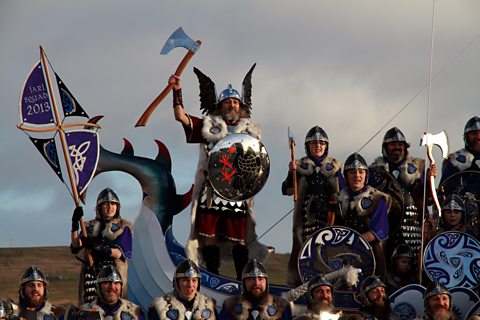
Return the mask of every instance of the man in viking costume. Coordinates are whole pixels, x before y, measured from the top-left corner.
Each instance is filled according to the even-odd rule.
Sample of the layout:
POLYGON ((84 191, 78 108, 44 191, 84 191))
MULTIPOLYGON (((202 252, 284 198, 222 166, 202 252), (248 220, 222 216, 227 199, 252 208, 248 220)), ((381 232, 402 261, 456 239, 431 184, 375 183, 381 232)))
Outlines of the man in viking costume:
POLYGON ((341 163, 333 157, 328 156, 329 140, 325 131, 320 126, 315 126, 308 131, 304 143, 306 156, 301 159, 290 162, 288 175, 282 186, 282 195, 293 195, 293 172, 296 172, 298 191, 298 199, 295 204, 293 220, 293 236, 292 247, 287 275, 287 285, 295 287, 301 284, 298 271, 298 254, 303 243, 315 232, 323 227, 334 224, 334 217, 335 213, 333 203, 335 200, 335 194, 345 187, 345 181, 341 172, 341 163))
POLYGON ((334 305, 333 304, 333 293, 334 291, 332 283, 322 276, 320 276, 311 280, 308 286, 307 301, 308 310, 301 316, 296 318, 298 320, 307 320, 322 319, 328 315, 332 316, 336 314, 334 305))
MULTIPOLYGON (((200 153, 192 198, 191 217, 191 229, 186 251, 188 258, 198 263, 200 255, 204 262, 208 271, 219 275, 220 259, 220 248, 231 248, 238 281, 240 279, 242 270, 248 260, 249 252, 255 241, 255 223, 253 209, 253 198, 243 201, 229 201, 222 198, 215 192, 207 178, 209 153, 217 142, 229 135, 235 133, 244 133, 260 140, 261 127, 250 120, 251 106, 251 78, 254 64, 243 80, 243 90, 242 95, 230 85, 220 93, 217 99, 214 82, 199 70, 194 68, 200 84, 201 110, 205 115, 202 119, 185 113, 183 104, 180 78, 173 75, 169 78, 169 83, 173 83, 173 104, 175 119, 181 123, 185 132, 187 143, 200 143, 200 153)), ((268 250, 258 246, 258 250, 264 251, 255 253, 257 257, 266 257, 268 250)))
POLYGON ((445 161, 443 165, 442 172, 441 183, 455 173, 468 170, 476 171, 480 171, 480 117, 474 116, 468 120, 465 126, 463 135, 465 147, 449 155, 448 160, 445 161))
POLYGON ((242 285, 243 291, 240 295, 228 298, 224 302, 218 319, 227 320, 262 319, 266 320, 273 319, 280 319, 284 320, 292 318, 291 308, 289 302, 282 298, 269 293, 269 286, 268 275, 263 264, 256 260, 250 260, 246 265, 242 273, 242 285))
POLYGON ((453 313, 452 308, 452 298, 451 294, 447 288, 442 284, 436 281, 432 281, 427 287, 425 291, 424 298, 425 312, 423 317, 417 317, 413 319, 418 320, 435 320, 439 319, 444 320, 458 320, 458 317, 453 313))
POLYGON ((341 319, 350 320, 390 320, 397 319, 392 313, 389 299, 385 291, 386 285, 376 276, 369 276, 363 280, 360 290, 359 297, 361 305, 358 314, 346 315, 341 317, 341 319))
POLYGON ((98 319, 103 320, 107 319, 118 320, 144 320, 145 317, 141 308, 137 305, 125 299, 120 298, 125 285, 120 274, 113 265, 106 265, 99 271, 96 283, 96 288, 97 298, 92 302, 85 304, 80 307, 81 310, 88 311, 92 314, 97 314, 98 316, 93 315, 88 319, 98 319))
POLYGON ((192 260, 188 259, 180 263, 176 269, 173 280, 173 291, 161 297, 155 298, 148 310, 148 316, 149 320, 162 320, 166 319, 175 320, 182 320, 186 319, 197 320, 214 320, 218 318, 216 308, 216 304, 215 300, 205 295, 200 293, 200 283, 201 275, 198 266, 192 260))
POLYGON ((359 153, 352 153, 346 160, 344 166, 344 175, 348 186, 337 194, 337 199, 340 209, 339 224, 346 226, 360 233, 363 237, 372 247, 374 253, 376 264, 376 274, 385 280, 386 274, 386 266, 384 250, 385 242, 388 238, 389 232, 388 212, 390 208, 391 202, 390 196, 368 185, 367 186, 369 171, 367 164, 364 158, 359 153))
POLYGON ((124 219, 120 215, 120 211, 121 205, 118 197, 112 189, 106 188, 99 193, 96 204, 96 218, 85 223, 87 232, 86 236, 79 232, 79 222, 83 214, 83 210, 80 206, 75 209, 72 218, 71 241, 71 253, 76 254, 85 249, 79 285, 79 298, 80 304, 93 301, 96 297, 95 291, 97 275, 104 265, 112 265, 121 274, 123 283, 122 298, 127 298, 127 274, 128 262, 132 256, 132 248, 133 226, 130 222, 124 219), (89 257, 93 258, 93 265, 89 266, 89 257))
POLYGON ((51 304, 47 299, 48 297, 48 282, 43 272, 36 266, 32 265, 25 270, 20 279, 19 286, 19 302, 18 307, 11 308, 13 313, 9 318, 17 318, 29 320, 50 320, 61 319, 64 314, 64 310, 51 304))
MULTIPOLYGON (((392 253, 395 247, 401 244, 406 244, 410 246, 415 253, 419 251, 422 240, 421 227, 422 221, 421 216, 424 205, 423 200, 425 177, 425 160, 410 156, 408 150, 410 146, 401 130, 394 126, 386 132, 383 139, 382 148, 382 156, 376 158, 369 167, 382 169, 387 172, 398 182, 403 198, 403 208, 399 208, 400 212, 390 213, 391 232, 388 242, 388 254, 392 253)), ((434 164, 428 168, 428 176, 432 175, 436 176, 437 172, 436 165, 434 164)), ((431 191, 428 187, 427 206, 431 203, 431 191)), ((387 193, 394 190, 381 190, 387 193)))

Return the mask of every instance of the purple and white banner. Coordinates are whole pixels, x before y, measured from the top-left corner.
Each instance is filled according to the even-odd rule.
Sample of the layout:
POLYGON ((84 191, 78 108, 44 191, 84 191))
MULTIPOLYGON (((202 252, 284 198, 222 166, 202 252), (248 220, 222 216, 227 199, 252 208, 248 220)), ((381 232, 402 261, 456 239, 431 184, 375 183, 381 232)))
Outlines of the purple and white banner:
POLYGON ((46 82, 44 76, 43 67, 40 61, 34 65, 34 66, 30 73, 27 77, 25 81, 20 99, 20 122, 35 125, 48 125, 54 123, 54 117, 46 82))
POLYGON ((95 173, 99 157, 99 140, 96 131, 82 129, 80 130, 74 130, 66 132, 65 131, 68 148, 68 154, 72 165, 72 169, 78 193, 81 194, 87 188, 95 173))

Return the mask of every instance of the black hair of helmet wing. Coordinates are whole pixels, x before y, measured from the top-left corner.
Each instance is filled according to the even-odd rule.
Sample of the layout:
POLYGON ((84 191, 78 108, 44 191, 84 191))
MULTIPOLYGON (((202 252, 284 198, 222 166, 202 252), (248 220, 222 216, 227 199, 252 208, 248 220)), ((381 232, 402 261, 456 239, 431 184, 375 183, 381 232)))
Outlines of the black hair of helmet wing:
POLYGON ((200 95, 199 93, 200 99, 200 109, 202 112, 202 114, 210 115, 214 113, 216 109, 217 105, 217 96, 216 92, 215 83, 207 76, 198 69, 194 67, 194 72, 197 76, 199 83, 200 95))
POLYGON ((256 66, 255 62, 247 73, 242 83, 242 101, 245 107, 245 109, 248 114, 248 116, 250 116, 252 107, 252 102, 251 98, 252 92, 252 82, 251 82, 253 70, 254 70, 256 66))

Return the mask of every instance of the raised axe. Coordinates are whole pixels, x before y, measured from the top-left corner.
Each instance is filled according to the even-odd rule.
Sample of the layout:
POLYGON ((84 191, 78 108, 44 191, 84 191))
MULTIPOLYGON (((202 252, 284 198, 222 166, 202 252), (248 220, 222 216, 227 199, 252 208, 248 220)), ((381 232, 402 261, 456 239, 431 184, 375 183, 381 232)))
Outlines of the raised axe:
MULTIPOLYGON (((293 134, 290 129, 290 127, 288 127, 288 142, 290 150, 291 157, 291 161, 294 162, 295 160, 295 143, 293 134)), ((297 187, 297 183, 296 170, 292 170, 293 189, 293 193, 294 201, 295 203, 297 200, 298 194, 297 187)))
MULTIPOLYGON (((449 149, 448 137, 444 130, 439 133, 434 135, 429 133, 426 133, 422 136, 420 144, 421 146, 425 145, 427 148, 427 154, 430 164, 435 164, 435 160, 432 154, 432 149, 435 144, 440 148, 442 153, 442 157, 446 159, 448 157, 449 149)), ((432 193, 434 202, 437 209, 438 215, 435 215, 435 219, 441 216, 441 206, 439 202, 435 187, 434 178, 432 175, 430 178, 430 186, 432 193)))
MULTIPOLYGON (((199 40, 195 41, 186 34, 180 26, 178 29, 174 31, 167 41, 165 43, 162 49, 160 54, 165 55, 169 53, 173 49, 177 47, 185 47, 188 51, 184 57, 181 61, 174 74, 179 77, 183 71, 190 60, 200 47, 202 42, 199 40)), ((172 90, 174 85, 173 83, 169 83, 167 86, 147 108, 136 123, 135 127, 145 126, 149 118, 155 109, 160 103, 168 94, 172 90)))

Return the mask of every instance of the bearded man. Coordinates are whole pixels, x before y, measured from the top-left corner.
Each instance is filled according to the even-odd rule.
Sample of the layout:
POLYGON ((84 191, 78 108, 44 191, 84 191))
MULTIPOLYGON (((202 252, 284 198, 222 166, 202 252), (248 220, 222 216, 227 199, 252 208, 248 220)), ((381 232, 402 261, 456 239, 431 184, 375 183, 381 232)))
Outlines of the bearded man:
POLYGON ((242 274, 243 291, 240 295, 228 298, 224 302, 218 319, 227 320, 262 319, 266 320, 273 319, 280 319, 284 320, 292 318, 291 308, 289 302, 282 298, 269 293, 269 286, 268 275, 263 264, 256 260, 250 260, 245 267, 242 274))
POLYGON ((144 320, 145 317, 141 308, 137 305, 125 299, 122 299, 123 282, 120 273, 111 265, 107 265, 102 268, 98 274, 97 279, 97 297, 95 301, 85 304, 80 307, 81 310, 87 311, 93 314, 90 319, 97 319, 104 320, 108 319, 135 320, 144 320))
POLYGON ((248 260, 249 253, 257 257, 261 256, 266 257, 269 251, 266 247, 256 247, 254 227, 255 221, 253 210, 253 198, 242 201, 231 201, 223 198, 215 192, 207 177, 209 153, 217 143, 230 134, 241 133, 260 139, 261 130, 259 125, 254 123, 250 120, 251 106, 251 77, 255 64, 244 77, 242 95, 230 85, 217 96, 214 82, 199 70, 194 68, 200 84, 201 109, 205 116, 201 119, 192 115, 185 113, 183 104, 182 91, 179 76, 171 75, 168 82, 173 85, 173 106, 175 119, 181 123, 185 133, 187 143, 200 143, 200 151, 192 198, 191 215, 191 229, 189 239, 186 246, 187 257, 197 263, 203 260, 208 271, 219 275, 221 248, 230 248, 236 272, 237 281, 241 279, 242 271, 248 260), (249 249, 259 248, 262 252, 250 253, 249 249))
POLYGON ((13 307, 11 318, 17 317, 28 320, 51 320, 60 319, 63 317, 64 311, 62 308, 54 306, 47 300, 48 294, 48 282, 43 272, 36 266, 32 265, 25 270, 21 277, 19 285, 19 303, 18 307, 13 307))
POLYGON ((424 297, 425 312, 423 317, 418 317, 414 320, 459 320, 457 316, 453 313, 452 308, 451 294, 447 288, 443 285, 437 281, 433 281, 427 286, 424 297))
POLYGON ((392 320, 397 319, 392 313, 390 303, 385 290, 387 286, 376 276, 369 276, 363 280, 360 291, 361 306, 358 314, 344 316, 340 319, 355 320, 363 320, 361 319, 370 320, 392 320))

